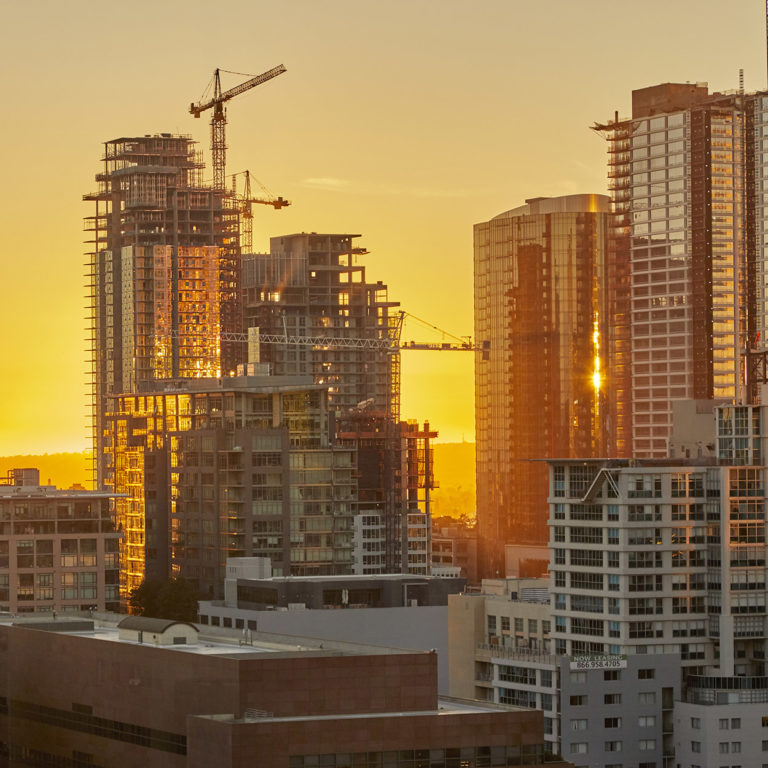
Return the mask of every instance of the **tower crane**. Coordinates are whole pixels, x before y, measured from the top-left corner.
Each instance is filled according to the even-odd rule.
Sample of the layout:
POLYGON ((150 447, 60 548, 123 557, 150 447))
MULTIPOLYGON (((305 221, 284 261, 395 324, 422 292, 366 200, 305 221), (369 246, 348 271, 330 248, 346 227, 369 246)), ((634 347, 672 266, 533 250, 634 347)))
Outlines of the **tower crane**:
POLYGON ((241 174, 233 174, 232 192, 238 203, 241 219, 241 249, 243 253, 252 253, 252 239, 253 223, 252 204, 258 204, 269 205, 278 210, 291 204, 289 200, 272 195, 261 183, 256 180, 264 192, 265 197, 253 197, 251 191, 250 174, 248 170, 241 173, 246 177, 243 196, 237 196, 236 183, 236 177, 241 174))
POLYGON ((213 77, 214 86, 213 95, 209 100, 191 104, 189 112, 198 119, 205 110, 213 109, 211 121, 211 146, 213 170, 213 189, 225 191, 226 143, 226 102, 238 95, 270 80, 285 72, 286 68, 282 64, 223 92, 221 91, 220 72, 225 70, 215 69, 213 77))

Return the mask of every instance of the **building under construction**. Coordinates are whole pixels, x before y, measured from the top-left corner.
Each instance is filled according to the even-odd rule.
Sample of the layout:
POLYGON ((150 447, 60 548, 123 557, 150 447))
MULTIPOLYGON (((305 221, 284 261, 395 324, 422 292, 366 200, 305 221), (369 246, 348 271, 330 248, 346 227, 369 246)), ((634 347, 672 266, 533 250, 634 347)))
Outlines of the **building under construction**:
POLYGON ((421 429, 415 421, 393 421, 384 411, 362 406, 345 412, 337 421, 337 438, 341 445, 356 449, 358 481, 353 548, 355 572, 361 574, 390 573, 429 574, 431 543, 430 491, 434 488, 432 441, 438 433, 430 430, 428 422, 421 429))
POLYGON ((203 160, 190 136, 165 134, 116 139, 105 143, 102 171, 96 175, 98 190, 83 197, 95 204, 94 214, 86 218, 85 228, 89 235, 88 285, 90 292, 93 428, 97 486, 104 487, 111 475, 104 438, 106 399, 122 392, 133 392, 141 382, 164 378, 215 376, 235 368, 243 349, 241 344, 222 344, 222 332, 241 331, 239 226, 237 206, 224 191, 205 186, 202 179, 203 160))
POLYGON ((269 361, 276 375, 308 374, 315 382, 328 385, 331 405, 338 411, 349 410, 365 400, 397 421, 399 414, 400 386, 399 351, 382 346, 381 342, 399 342, 401 314, 393 310, 400 304, 388 300, 387 285, 367 282, 365 267, 356 260, 368 250, 353 244, 358 235, 302 233, 270 239, 270 254, 250 254, 243 258, 243 276, 245 319, 247 327, 258 327, 261 334, 283 335, 286 339, 327 338, 340 342, 323 344, 281 343, 261 344, 260 361, 269 361))

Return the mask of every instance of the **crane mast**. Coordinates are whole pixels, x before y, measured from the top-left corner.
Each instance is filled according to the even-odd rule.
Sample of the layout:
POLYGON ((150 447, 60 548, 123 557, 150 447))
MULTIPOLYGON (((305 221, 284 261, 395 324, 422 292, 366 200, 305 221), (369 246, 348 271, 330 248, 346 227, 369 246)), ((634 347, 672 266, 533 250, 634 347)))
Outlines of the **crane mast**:
POLYGON ((205 110, 213 109, 211 121, 211 145, 213 172, 213 188, 225 192, 226 146, 226 102, 238 95, 272 79, 285 72, 286 68, 281 64, 226 91, 221 91, 220 69, 216 69, 213 76, 214 90, 212 99, 191 104, 189 112, 198 119, 205 110))
POLYGON ((265 193, 265 197, 253 197, 251 190, 251 178, 250 173, 247 169, 243 174, 245 178, 244 192, 241 198, 237 195, 236 178, 239 174, 233 174, 232 193, 239 205, 241 221, 240 240, 242 253, 252 253, 253 221, 252 204, 270 205, 277 210, 289 206, 291 202, 282 197, 275 197, 257 180, 265 193))

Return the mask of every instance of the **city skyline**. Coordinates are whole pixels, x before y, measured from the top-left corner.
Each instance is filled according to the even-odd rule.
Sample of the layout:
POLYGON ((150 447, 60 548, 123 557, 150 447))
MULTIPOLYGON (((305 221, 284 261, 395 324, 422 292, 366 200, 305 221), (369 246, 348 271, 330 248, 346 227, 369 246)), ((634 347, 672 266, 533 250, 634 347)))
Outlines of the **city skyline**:
MULTIPOLYGON (((641 18, 596 2, 573 4, 551 1, 530 9, 516 3, 488 2, 479 9, 457 3, 390 3, 380 12, 337 1, 319 8, 301 1, 286 9, 235 3, 229 24, 211 22, 200 3, 153 8, 152 24, 146 23, 149 4, 137 3, 129 19, 108 8, 94 15, 85 3, 28 7, 12 2, 5 9, 3 63, 9 82, 3 140, 7 183, 0 194, 6 226, 2 281, 6 288, 0 318, 7 335, 0 376, 0 455, 82 449, 88 447, 82 218, 91 212, 81 196, 92 187, 93 158, 104 141, 123 135, 171 131, 191 134, 203 152, 211 177, 207 120, 196 121, 187 114, 188 104, 198 98, 215 66, 253 73, 284 62, 289 75, 243 98, 230 107, 228 170, 249 170, 275 193, 294 201, 287 211, 255 210, 254 246, 265 251, 269 237, 304 231, 357 231, 371 251, 365 262, 405 310, 457 335, 472 333, 472 227, 535 196, 606 192, 606 146, 587 126, 629 112, 629 91, 660 82, 708 81, 712 91, 738 87, 738 67, 745 68, 745 90, 765 88, 762 6, 744 2, 737 17, 730 6, 725 34, 723 3, 686 1, 673 5, 651 2, 641 18), (195 33, 208 40, 195 46, 195 33)), ((408 353, 403 355, 403 417, 429 419, 445 442, 473 436, 473 356, 408 353)), ((428 341, 426 330, 409 323, 404 337, 428 341)))

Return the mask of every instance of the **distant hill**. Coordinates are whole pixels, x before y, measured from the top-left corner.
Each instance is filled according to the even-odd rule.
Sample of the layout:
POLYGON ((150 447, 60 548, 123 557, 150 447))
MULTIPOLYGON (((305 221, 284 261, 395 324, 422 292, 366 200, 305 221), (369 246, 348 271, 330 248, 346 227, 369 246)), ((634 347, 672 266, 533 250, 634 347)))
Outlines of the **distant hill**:
POLYGON ((439 487, 432 492, 432 517, 448 516, 457 517, 464 515, 473 518, 475 514, 475 443, 464 442, 460 443, 434 443, 434 470, 435 480, 439 487))
POLYGON ((38 455, 20 455, 4 457, 0 457, 0 476, 5 477, 11 469, 20 468, 38 468, 40 472, 40 480, 43 485, 50 484, 62 489, 70 488, 74 484, 79 484, 87 488, 91 488, 91 452, 82 452, 80 453, 57 453, 38 455))

